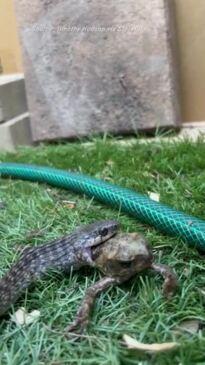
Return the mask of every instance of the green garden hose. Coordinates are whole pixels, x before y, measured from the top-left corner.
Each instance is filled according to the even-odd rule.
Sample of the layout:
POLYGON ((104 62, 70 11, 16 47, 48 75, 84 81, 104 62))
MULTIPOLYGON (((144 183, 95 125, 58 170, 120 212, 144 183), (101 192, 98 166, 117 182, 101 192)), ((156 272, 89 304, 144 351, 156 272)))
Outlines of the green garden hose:
POLYGON ((82 193, 95 198, 102 202, 119 208, 123 211, 135 216, 139 220, 145 223, 152 225, 157 229, 167 234, 174 235, 181 238, 190 245, 205 251, 205 221, 199 219, 188 215, 173 209, 163 204, 154 201, 145 196, 128 189, 87 176, 80 174, 52 168, 33 165, 29 165, 12 163, 0 163, 0 173, 2 177, 10 177, 39 182, 43 182, 58 187, 64 188, 78 193, 82 193))

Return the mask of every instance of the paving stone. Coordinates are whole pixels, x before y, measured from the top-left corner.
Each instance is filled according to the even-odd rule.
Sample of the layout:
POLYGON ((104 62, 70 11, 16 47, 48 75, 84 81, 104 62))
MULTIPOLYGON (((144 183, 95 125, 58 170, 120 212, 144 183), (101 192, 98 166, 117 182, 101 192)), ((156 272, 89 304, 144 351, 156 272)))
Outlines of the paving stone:
POLYGON ((29 113, 26 113, 21 115, 6 122, 0 124, 0 151, 15 151, 16 147, 24 145, 30 145, 32 144, 32 140, 30 128, 29 117, 29 113))
POLYGON ((25 89, 25 82, 23 74, 13 74, 7 75, 0 76, 0 123, 11 119, 21 114, 26 113, 28 109, 27 105, 25 89))
POLYGON ((160 127, 175 126, 181 121, 179 105, 175 44, 174 19, 172 6, 174 2, 170 0, 118 0, 103 0, 99 1, 81 0, 34 0, 30 3, 26 0, 15 0, 17 18, 19 25, 24 58, 26 84, 33 136, 36 141, 75 137, 101 132, 128 133, 160 127))

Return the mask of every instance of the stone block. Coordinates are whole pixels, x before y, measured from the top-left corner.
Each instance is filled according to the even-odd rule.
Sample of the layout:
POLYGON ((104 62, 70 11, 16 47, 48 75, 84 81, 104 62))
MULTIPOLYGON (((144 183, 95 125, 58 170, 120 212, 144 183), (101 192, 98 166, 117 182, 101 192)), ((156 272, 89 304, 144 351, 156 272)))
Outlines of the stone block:
POLYGON ((15 0, 17 18, 19 25, 24 58, 25 76, 33 137, 36 141, 78 137, 100 132, 129 133, 161 127, 168 127, 178 125, 181 119, 179 105, 175 43, 174 20, 172 6, 174 2, 170 0, 119 0, 103 0, 99 1, 81 0, 34 0, 30 3, 26 0, 15 0))
POLYGON ((0 123, 11 119, 21 114, 26 113, 28 109, 27 105, 25 89, 25 82, 23 74, 13 74, 7 75, 0 76, 0 123))
POLYGON ((0 124, 0 151, 15 151, 16 147, 18 146, 27 145, 31 145, 32 143, 29 118, 29 113, 26 113, 12 119, 11 120, 0 124))

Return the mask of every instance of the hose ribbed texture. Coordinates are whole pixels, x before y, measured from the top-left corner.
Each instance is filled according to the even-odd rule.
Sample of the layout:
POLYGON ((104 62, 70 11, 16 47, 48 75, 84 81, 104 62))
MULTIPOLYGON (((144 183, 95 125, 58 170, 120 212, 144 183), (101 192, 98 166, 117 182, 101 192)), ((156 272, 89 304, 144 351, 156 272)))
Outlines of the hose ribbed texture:
POLYGON ((42 167, 34 165, 30 165, 11 163, 0 163, 0 173, 2 177, 9 177, 32 181, 47 183, 56 187, 64 188, 74 192, 86 194, 90 197, 93 197, 102 202, 118 208, 132 215, 142 222, 146 223, 167 234, 174 235, 181 238, 190 245, 205 251, 205 221, 183 213, 169 207, 161 203, 156 202, 143 195, 131 190, 84 175, 47 167, 42 167))

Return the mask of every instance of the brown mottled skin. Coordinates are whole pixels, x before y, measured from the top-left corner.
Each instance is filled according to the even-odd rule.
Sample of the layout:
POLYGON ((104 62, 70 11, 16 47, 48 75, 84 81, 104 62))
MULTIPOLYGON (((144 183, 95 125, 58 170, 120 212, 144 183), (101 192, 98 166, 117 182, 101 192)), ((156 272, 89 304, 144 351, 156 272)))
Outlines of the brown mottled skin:
POLYGON ((90 312, 92 308, 96 296, 111 285, 121 284, 129 279, 137 273, 141 272, 142 270, 150 268, 161 274, 165 280, 164 281, 163 289, 164 295, 168 298, 172 296, 177 286, 177 280, 175 275, 168 266, 154 263, 153 260, 153 254, 145 238, 141 235, 137 233, 121 233, 110 239, 105 243, 92 248, 92 257, 95 263, 95 266, 106 276, 89 288, 88 288, 78 312, 75 320, 68 328, 68 332, 81 332, 87 326, 90 312))

